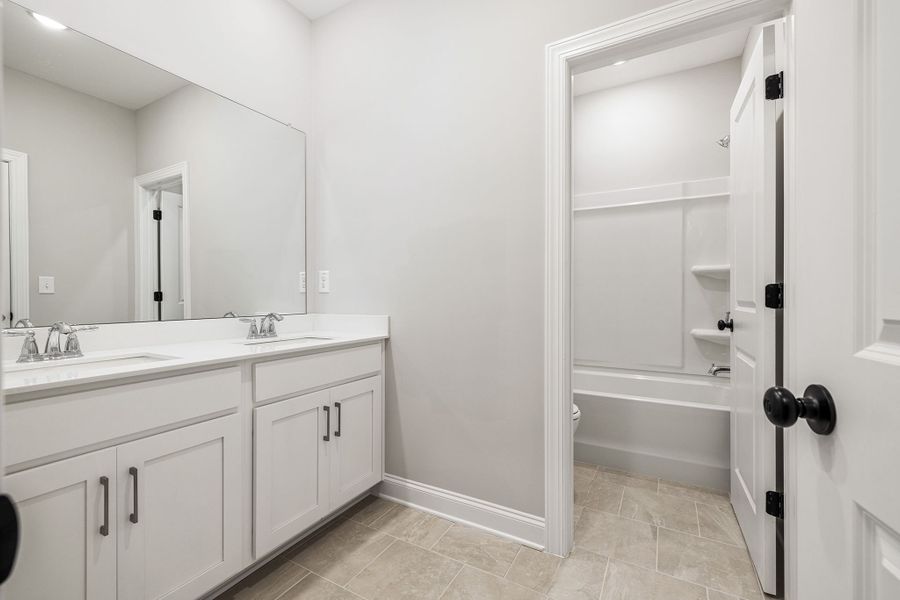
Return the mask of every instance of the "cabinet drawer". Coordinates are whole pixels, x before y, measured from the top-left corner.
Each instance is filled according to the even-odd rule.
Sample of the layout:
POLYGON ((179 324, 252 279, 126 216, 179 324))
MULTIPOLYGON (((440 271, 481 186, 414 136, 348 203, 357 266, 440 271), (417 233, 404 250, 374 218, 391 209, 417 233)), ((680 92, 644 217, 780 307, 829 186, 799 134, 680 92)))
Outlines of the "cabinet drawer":
POLYGON ((260 402, 284 396, 297 394, 302 392, 359 377, 380 373, 382 366, 382 355, 381 344, 374 344, 355 348, 261 363, 254 366, 255 401, 260 402))
POLYGON ((56 396, 10 404, 5 409, 6 464, 11 466, 84 448, 101 446, 116 439, 216 413, 236 409, 240 402, 241 376, 239 366, 222 369, 56 396))

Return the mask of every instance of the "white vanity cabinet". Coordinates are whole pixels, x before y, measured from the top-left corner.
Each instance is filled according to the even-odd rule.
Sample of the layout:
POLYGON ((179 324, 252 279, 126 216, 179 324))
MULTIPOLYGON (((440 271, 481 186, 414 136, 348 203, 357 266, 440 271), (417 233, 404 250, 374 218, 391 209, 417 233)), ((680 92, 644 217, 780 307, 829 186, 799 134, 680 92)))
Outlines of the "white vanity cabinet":
POLYGON ((383 476, 383 409, 380 344, 335 352, 257 364, 255 376, 256 399, 263 401, 293 393, 297 394, 254 409, 254 553, 260 557, 286 543, 332 512, 380 482, 383 476), (302 393, 304 386, 329 384, 337 385, 309 393, 302 393), (360 378, 346 383, 337 382, 360 378))
POLYGON ((107 380, 94 387, 81 383, 54 387, 50 394, 13 395, 3 407, 7 441, 5 488, 16 504, 21 518, 21 549, 14 573, 3 589, 5 598, 20 600, 191 600, 207 596, 262 558, 302 535, 383 480, 383 340, 368 340, 359 344, 345 344, 326 351, 285 353, 266 359, 253 356, 226 363, 182 367, 164 375, 107 380))
POLYGON ((21 552, 6 597, 24 600, 69 599, 99 600, 112 599, 195 599, 241 569, 240 478, 240 416, 231 415, 7 476, 3 483, 17 504, 22 522, 21 552))
POLYGON ((254 422, 255 455, 254 462, 255 483, 254 524, 255 555, 259 557, 297 535, 327 515, 329 509, 329 461, 325 409, 329 404, 328 390, 288 399, 255 409, 254 422))
POLYGON ((255 556, 260 557, 289 541, 332 512, 380 482, 383 475, 383 408, 381 376, 375 376, 255 408, 254 437, 255 441, 254 546, 255 556))
POLYGON ((4 597, 17 600, 112 600, 116 598, 116 449, 106 449, 7 476, 4 480, 5 491, 16 501, 21 523, 20 549, 15 570, 3 587, 4 597))
POLYGON ((380 376, 338 386, 329 390, 329 400, 333 411, 330 456, 330 483, 331 505, 336 508, 352 500, 382 480, 383 462, 382 458, 383 420, 382 380, 380 376))
POLYGON ((241 497, 240 416, 231 415, 125 444, 117 448, 118 508, 118 600, 154 599, 193 600, 241 569, 241 497))

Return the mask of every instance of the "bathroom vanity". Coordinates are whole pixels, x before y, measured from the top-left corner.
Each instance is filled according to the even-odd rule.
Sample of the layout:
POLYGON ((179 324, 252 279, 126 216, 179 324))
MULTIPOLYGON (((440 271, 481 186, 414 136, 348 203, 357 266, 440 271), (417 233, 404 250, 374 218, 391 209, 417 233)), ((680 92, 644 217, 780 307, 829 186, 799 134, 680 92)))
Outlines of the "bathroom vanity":
POLYGON ((383 374, 388 318, 294 315, 280 324, 277 339, 247 340, 237 319, 159 324, 104 325, 83 358, 25 364, 4 362, 6 491, 15 499, 20 515, 22 535, 17 567, 5 588, 9 598, 188 599, 199 598, 296 539, 380 482, 383 475, 383 374), (141 347, 120 346, 116 340, 144 335, 141 347), (203 341, 184 341, 204 334, 203 341))
MULTIPOLYGON (((308 315, 306 280, 306 133, 9 1, 3 5, 3 77, 2 220, 10 225, 0 242, 9 267, 0 278, 0 345, 2 360, 2 490, 19 512, 19 552, 3 597, 18 600, 195 599, 209 595, 323 523, 383 479, 383 376, 388 317, 308 315)), ((0 522, 0 535, 13 531, 0 522)), ((10 535, 0 547, 14 546, 10 535)))

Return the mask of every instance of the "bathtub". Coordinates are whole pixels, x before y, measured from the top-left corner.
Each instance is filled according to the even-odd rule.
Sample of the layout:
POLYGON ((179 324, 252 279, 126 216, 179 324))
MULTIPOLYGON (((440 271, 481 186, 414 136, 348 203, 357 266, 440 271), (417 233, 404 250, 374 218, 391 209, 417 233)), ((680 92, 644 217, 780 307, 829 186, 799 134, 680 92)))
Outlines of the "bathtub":
POLYGON ((730 381, 725 378, 656 373, 585 367, 576 367, 573 373, 574 400, 582 412, 580 424, 575 436, 575 456, 577 460, 718 490, 729 491, 730 451, 730 381))

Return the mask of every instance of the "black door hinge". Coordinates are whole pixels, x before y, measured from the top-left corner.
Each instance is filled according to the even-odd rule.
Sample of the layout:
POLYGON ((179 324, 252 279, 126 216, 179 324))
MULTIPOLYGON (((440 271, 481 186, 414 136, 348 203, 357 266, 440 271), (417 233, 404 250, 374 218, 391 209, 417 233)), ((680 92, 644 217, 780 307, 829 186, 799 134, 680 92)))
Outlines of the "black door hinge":
POLYGON ((783 71, 766 77, 765 82, 765 96, 767 100, 775 100, 783 98, 784 94, 783 83, 783 71))
POLYGON ((783 309, 784 305, 784 288, 783 283, 779 282, 765 285, 765 307, 772 309, 783 309))
POLYGON ((156 302, 162 302, 163 300, 163 293, 160 291, 154 291, 153 296, 153 301, 156 302))
POLYGON ((766 491, 766 513, 780 519, 784 519, 784 493, 773 491, 766 491))
POLYGON ((162 210, 160 209, 156 209, 152 211, 152 216, 153 220, 157 221, 161 221, 162 219, 162 210))

